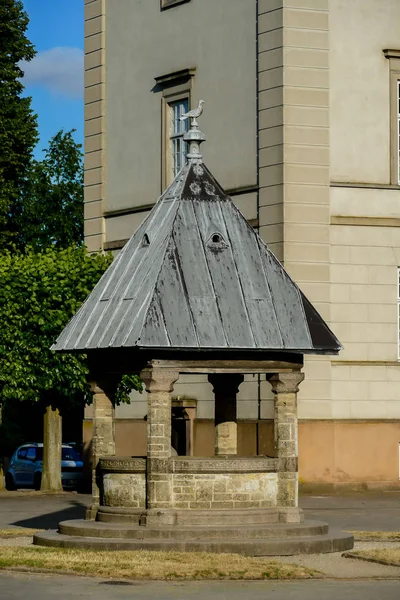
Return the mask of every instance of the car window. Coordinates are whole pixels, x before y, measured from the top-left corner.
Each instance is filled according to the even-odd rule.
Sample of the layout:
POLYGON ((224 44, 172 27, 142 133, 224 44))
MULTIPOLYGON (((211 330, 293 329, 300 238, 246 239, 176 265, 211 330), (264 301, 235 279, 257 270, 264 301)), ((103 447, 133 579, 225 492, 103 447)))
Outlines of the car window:
POLYGON ((62 460, 76 461, 80 461, 82 459, 81 458, 77 452, 72 448, 64 448, 66 447, 62 448, 62 460))
POLYGON ((36 449, 33 447, 29 447, 26 454, 26 458, 28 459, 35 460, 36 458, 36 449))
POLYGON ((21 448, 18 452, 18 459, 25 459, 26 457, 27 452, 27 448, 21 448))

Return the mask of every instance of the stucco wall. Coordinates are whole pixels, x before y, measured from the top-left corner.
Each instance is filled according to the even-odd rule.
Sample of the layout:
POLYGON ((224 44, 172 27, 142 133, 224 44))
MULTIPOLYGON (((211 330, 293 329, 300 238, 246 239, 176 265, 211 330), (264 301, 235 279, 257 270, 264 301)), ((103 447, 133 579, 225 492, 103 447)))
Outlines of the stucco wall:
POLYGON ((324 421, 304 422, 300 424, 299 433, 299 475, 301 483, 341 484, 362 485, 372 488, 377 487, 399 487, 399 461, 400 421, 394 422, 370 421, 362 422, 324 421))
POLYGON ((255 3, 238 0, 205 0, 191 2, 160 12, 160 0, 119 0, 107 4, 106 16, 107 142, 106 210, 122 209, 154 202, 161 192, 161 94, 153 91, 156 77, 187 68, 196 68, 193 87, 193 99, 196 103, 203 96, 207 103, 201 125, 211 141, 204 147, 205 161, 226 188, 256 185, 256 77, 255 3))
POLYGON ((389 61, 385 59, 382 50, 386 48, 399 48, 400 1, 391 0, 331 0, 329 4, 330 14, 330 96, 331 118, 330 138, 331 142, 331 179, 336 181, 357 182, 390 183, 390 126, 389 61))

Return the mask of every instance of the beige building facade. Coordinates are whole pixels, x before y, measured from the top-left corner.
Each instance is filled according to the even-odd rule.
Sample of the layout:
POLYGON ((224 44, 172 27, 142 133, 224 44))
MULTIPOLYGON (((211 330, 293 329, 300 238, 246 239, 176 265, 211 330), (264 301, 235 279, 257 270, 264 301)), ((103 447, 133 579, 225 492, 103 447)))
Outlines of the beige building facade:
MULTIPOLYGON (((400 259, 399 159, 400 2, 394 0, 102 0, 85 0, 85 232, 88 251, 119 250, 139 225, 184 161, 183 132, 179 115, 204 97, 206 104, 201 126, 209 141, 203 146, 205 162, 325 319, 345 347, 338 357, 306 359, 304 380, 299 395, 299 471, 304 485, 392 487, 399 486, 400 406, 399 321, 400 299, 399 273, 400 259)), ((175 385, 176 434, 185 430, 187 453, 207 456, 213 447, 213 395, 206 377, 186 376, 175 385), (179 424, 183 408, 188 422, 179 424)), ((269 454, 273 447, 273 399, 268 382, 257 376, 248 376, 238 391, 238 454, 269 454)), ((137 394, 130 405, 116 408, 117 454, 144 455, 146 439, 146 399, 137 394)), ((90 411, 85 422, 86 438, 90 439, 90 411)))

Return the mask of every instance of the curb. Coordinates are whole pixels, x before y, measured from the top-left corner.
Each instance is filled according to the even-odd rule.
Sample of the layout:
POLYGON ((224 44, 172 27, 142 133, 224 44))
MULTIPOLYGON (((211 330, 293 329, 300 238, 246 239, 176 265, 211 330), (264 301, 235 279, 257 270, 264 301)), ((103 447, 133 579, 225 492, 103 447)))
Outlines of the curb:
POLYGON ((249 583, 255 581, 270 582, 289 581, 310 581, 323 579, 323 577, 315 576, 283 579, 275 578, 245 579, 232 579, 228 578, 212 579, 193 579, 180 577, 168 579, 131 578, 127 577, 122 577, 114 578, 107 576, 102 577, 97 574, 92 574, 73 572, 67 570, 55 569, 50 569, 35 567, 29 567, 19 566, 15 567, 11 566, 0 567, 0 572, 27 573, 32 573, 52 575, 59 575, 75 577, 81 577, 102 579, 107 581, 115 579, 139 583, 159 581, 165 583, 188 582, 192 581, 197 582, 210 582, 225 581, 244 582, 249 583))
POLYGON ((399 567, 400 567, 400 563, 396 562, 389 562, 378 559, 370 558, 362 556, 359 555, 353 552, 346 552, 342 554, 342 557, 347 558, 359 560, 361 561, 374 563, 386 566, 399 567))
POLYGON ((77 495, 77 491, 42 491, 38 490, 38 491, 33 490, 21 491, 6 491, 0 490, 0 498, 18 498, 27 497, 50 496, 68 496, 77 495))

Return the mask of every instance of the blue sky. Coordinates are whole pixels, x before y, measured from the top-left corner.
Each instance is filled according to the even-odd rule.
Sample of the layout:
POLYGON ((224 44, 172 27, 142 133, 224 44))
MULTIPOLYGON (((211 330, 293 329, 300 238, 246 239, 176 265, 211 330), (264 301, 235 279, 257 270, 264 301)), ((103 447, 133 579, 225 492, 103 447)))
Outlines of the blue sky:
POLYGON ((30 19, 27 36, 37 49, 37 54, 33 61, 23 66, 25 73, 24 82, 27 94, 31 96, 33 109, 38 115, 40 140, 35 154, 39 159, 42 155, 42 149, 46 147, 48 140, 62 128, 65 130, 76 129, 75 139, 82 143, 83 139, 83 52, 84 4, 83 0, 22 0, 30 19))

